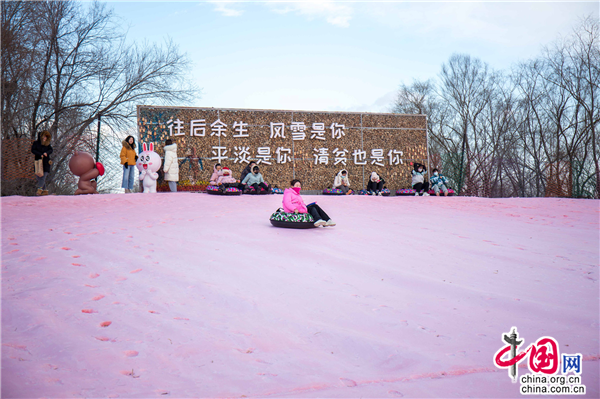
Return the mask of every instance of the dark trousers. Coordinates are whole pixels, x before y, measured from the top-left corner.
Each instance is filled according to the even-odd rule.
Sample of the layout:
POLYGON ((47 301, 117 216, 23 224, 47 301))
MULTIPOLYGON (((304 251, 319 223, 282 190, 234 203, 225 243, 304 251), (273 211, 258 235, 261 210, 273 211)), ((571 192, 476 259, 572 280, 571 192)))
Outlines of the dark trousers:
POLYGON ((261 187, 265 189, 265 191, 268 191, 268 186, 263 182, 259 183, 256 183, 251 186, 257 191, 255 192, 260 192, 260 188, 258 187, 261 187))
POLYGON ((310 213, 315 221, 322 220, 327 221, 331 218, 316 204, 312 204, 307 206, 308 213, 310 213))
POLYGON ((333 187, 336 189, 340 189, 345 195, 349 190, 350 188, 348 186, 342 185, 341 186, 333 187))
POLYGON ((378 192, 382 190, 383 188, 383 181, 381 181, 378 183, 369 180, 367 187, 367 191, 373 191, 378 192))
POLYGON ((417 193, 421 191, 422 190, 424 190, 424 193, 428 192, 429 188, 429 182, 425 182, 423 183, 416 183, 413 187, 417 193))

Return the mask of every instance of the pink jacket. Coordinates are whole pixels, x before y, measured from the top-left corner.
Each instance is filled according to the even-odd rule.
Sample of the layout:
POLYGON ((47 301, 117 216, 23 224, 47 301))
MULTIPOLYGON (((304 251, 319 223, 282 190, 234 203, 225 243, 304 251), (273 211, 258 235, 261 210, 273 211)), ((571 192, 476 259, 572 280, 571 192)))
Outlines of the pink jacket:
POLYGON ((216 184, 229 183, 236 183, 236 179, 234 178, 230 175, 222 175, 224 176, 219 176, 216 182, 218 183, 216 184))
POLYGON ((223 171, 216 171, 216 165, 213 169, 213 173, 210 179, 209 185, 216 185, 217 183, 218 178, 222 176, 223 175, 223 171))
POLYGON ((305 204, 302 199, 299 193, 298 195, 292 188, 288 188, 284 190, 283 201, 283 207, 284 211, 288 213, 293 213, 296 209, 300 213, 307 213, 307 209, 305 204))

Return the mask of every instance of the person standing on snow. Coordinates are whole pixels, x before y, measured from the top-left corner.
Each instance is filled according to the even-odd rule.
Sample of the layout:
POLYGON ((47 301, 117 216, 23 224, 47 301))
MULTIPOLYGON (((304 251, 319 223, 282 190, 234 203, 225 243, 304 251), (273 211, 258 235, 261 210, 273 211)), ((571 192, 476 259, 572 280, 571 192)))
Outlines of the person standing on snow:
POLYGON ((50 171, 50 166, 52 162, 49 157, 53 150, 50 144, 51 136, 50 132, 44 130, 39 135, 37 140, 32 144, 31 151, 34 155, 34 160, 37 161, 42 160, 42 171, 38 171, 43 175, 36 174, 37 184, 38 189, 37 190, 36 195, 48 195, 48 190, 46 190, 46 179, 50 171))
POLYGON ((177 183, 179 180, 179 163, 177 155, 177 144, 173 143, 171 139, 167 139, 165 143, 164 152, 164 163, 163 170, 165 174, 164 176, 164 180, 167 181, 171 192, 177 192, 177 183))
POLYGON ((121 163, 123 166, 123 173, 122 188, 124 188, 126 193, 131 193, 134 187, 134 183, 135 167, 138 157, 135 150, 135 140, 132 136, 128 136, 122 143, 122 149, 120 155, 121 163))

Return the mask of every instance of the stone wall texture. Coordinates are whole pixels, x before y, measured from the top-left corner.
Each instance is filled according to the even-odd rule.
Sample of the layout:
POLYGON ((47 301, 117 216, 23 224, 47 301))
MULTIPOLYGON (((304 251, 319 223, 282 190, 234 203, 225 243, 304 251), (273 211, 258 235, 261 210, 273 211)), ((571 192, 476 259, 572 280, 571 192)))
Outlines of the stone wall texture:
POLYGON ((427 163, 427 151, 426 116, 377 113, 357 113, 275 110, 257 110, 151 106, 139 105, 138 110, 138 142, 154 143, 157 152, 162 156, 165 141, 170 138, 178 144, 178 155, 180 159, 180 180, 208 180, 217 161, 231 169, 236 179, 250 160, 257 161, 266 182, 285 189, 293 178, 301 179, 304 190, 316 190, 330 187, 337 172, 342 169, 347 169, 350 177, 351 187, 355 189, 365 188, 370 173, 374 171, 384 178, 387 189, 410 188, 412 162, 427 163))

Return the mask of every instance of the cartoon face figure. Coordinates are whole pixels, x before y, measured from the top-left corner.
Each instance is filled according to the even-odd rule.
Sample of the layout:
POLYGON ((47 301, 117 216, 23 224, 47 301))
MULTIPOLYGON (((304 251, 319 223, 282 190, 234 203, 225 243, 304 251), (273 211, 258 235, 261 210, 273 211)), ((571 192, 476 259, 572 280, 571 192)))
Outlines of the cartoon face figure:
POLYGON ((139 155, 136 165, 140 173, 145 170, 147 171, 156 172, 160 169, 161 165, 161 159, 159 155, 154 151, 154 147, 153 143, 149 143, 149 149, 146 144, 147 143, 143 143, 143 151, 139 155))
POLYGON ((75 151, 69 162, 69 167, 72 173, 76 176, 80 177, 86 174, 90 171, 95 168, 95 162, 92 156, 88 153, 79 151, 75 151))

